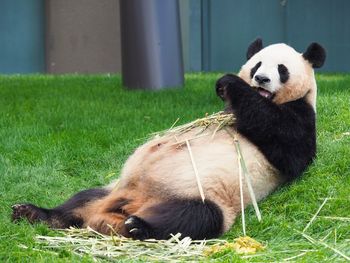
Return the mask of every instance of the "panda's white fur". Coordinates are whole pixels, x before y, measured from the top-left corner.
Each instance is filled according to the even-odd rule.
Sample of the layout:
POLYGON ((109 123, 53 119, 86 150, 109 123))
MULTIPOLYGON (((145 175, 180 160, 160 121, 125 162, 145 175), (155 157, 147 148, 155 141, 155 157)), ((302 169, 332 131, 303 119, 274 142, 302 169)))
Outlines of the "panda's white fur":
MULTIPOLYGON (((229 230, 240 210, 239 169, 237 153, 232 136, 224 129, 217 131, 212 139, 216 126, 211 126, 204 132, 209 135, 193 139, 199 130, 193 129, 176 137, 168 135, 153 138, 140 147, 129 157, 122 170, 120 180, 102 189, 93 189, 81 192, 59 207, 49 210, 26 204, 14 205, 13 220, 23 217, 28 218, 31 222, 44 221, 53 227, 67 227, 73 225, 80 227, 91 227, 102 233, 109 233, 112 227, 118 232, 126 236, 142 239, 151 237, 158 238, 165 238, 173 231, 183 231, 194 238, 210 238, 229 230), (205 197, 205 204, 198 202, 201 198, 187 145, 177 142, 189 140, 205 197)), ((233 110, 241 124, 230 131, 236 134, 248 170, 252 180, 252 184, 257 200, 261 200, 287 180, 276 167, 278 163, 272 165, 267 156, 276 155, 274 152, 269 153, 263 139, 259 139, 262 144, 260 148, 253 144, 254 136, 249 134, 249 126, 246 133, 253 138, 249 140, 239 132, 246 123, 238 118, 248 110, 234 104, 235 92, 248 92, 246 96, 254 96, 256 101, 267 107, 266 111, 280 111, 279 106, 287 108, 286 104, 296 101, 296 106, 288 111, 306 109, 311 105, 310 120, 310 134, 313 134, 314 121, 312 108, 316 110, 316 84, 312 64, 305 58, 312 57, 310 61, 317 65, 323 64, 324 56, 318 61, 314 61, 314 50, 319 51, 318 46, 311 46, 306 53, 301 54, 285 44, 275 44, 262 49, 256 41, 254 49, 258 48, 238 73, 240 79, 232 75, 223 80, 229 87, 224 86, 226 96, 231 100, 233 110), (262 74, 267 75, 271 82, 263 88, 274 94, 273 102, 262 99, 251 87, 258 86, 251 74, 252 69, 258 62, 262 64, 253 75, 262 74), (289 70, 289 79, 285 83, 281 83, 277 67, 281 63, 289 70)), ((309 158, 293 176, 297 176, 309 163, 314 154, 311 150, 309 158)), ((245 182, 244 183, 244 196, 245 206, 251 202, 245 182)), ((288 136, 300 136, 294 134, 287 129, 288 136)), ((246 117, 248 122, 255 115, 246 117)), ((271 130, 276 127, 263 127, 271 130)), ((277 154, 277 158, 284 158, 277 154)), ((300 132, 304 129, 301 125, 300 132)), ((307 122, 305 127, 309 127, 307 122)))
MULTIPOLYGON (((200 199, 200 193, 197 185, 194 171, 186 144, 178 148, 177 140, 182 141, 193 138, 200 128, 176 137, 164 137, 154 139, 137 149, 125 164, 118 187, 119 189, 128 188, 130 180, 139 182, 153 199, 165 200, 173 198, 200 199)), ((190 141, 190 144, 206 199, 214 201, 224 212, 224 232, 229 229, 240 210, 238 156, 231 135, 225 130, 218 131, 213 139, 210 138, 216 127, 211 127, 207 130, 208 136, 190 141)), ((258 200, 265 197, 281 183, 282 178, 278 177, 276 171, 256 147, 243 137, 237 134, 237 138, 240 144, 246 164, 252 178, 254 191, 258 200)), ((245 204, 250 203, 250 197, 245 185, 244 196, 245 204)))

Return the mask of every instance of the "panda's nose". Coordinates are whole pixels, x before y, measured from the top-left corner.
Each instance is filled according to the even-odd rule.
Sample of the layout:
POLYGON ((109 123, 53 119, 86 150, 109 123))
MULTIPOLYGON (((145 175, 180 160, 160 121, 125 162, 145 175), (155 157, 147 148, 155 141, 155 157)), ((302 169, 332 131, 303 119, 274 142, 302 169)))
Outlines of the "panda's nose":
POLYGON ((270 79, 267 77, 263 75, 256 75, 254 78, 257 83, 261 84, 265 84, 270 82, 270 79))

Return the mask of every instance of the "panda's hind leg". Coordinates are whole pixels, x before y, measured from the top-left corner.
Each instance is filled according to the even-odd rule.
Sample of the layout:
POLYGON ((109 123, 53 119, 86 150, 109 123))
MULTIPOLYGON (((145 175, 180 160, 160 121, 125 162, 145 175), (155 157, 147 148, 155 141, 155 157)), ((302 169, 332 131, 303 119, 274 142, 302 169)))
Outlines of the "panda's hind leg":
POLYGON ((27 219, 30 223, 34 223, 41 222, 48 224, 51 228, 66 228, 72 226, 78 227, 82 227, 84 223, 84 218, 80 216, 75 211, 82 208, 89 203, 101 199, 107 195, 108 195, 109 191, 105 189, 101 188, 91 189, 82 191, 78 193, 61 205, 55 208, 51 209, 42 208, 32 204, 26 203, 16 204, 12 206, 12 221, 17 221, 21 219, 27 219))
POLYGON ((194 239, 214 238, 219 236, 223 231, 223 215, 221 210, 215 203, 206 200, 204 203, 200 200, 184 200, 178 199, 176 200, 171 200, 143 209, 134 214, 129 216, 125 221, 123 231, 126 236, 141 240, 150 238, 161 239, 168 239, 172 233, 173 234, 181 233, 183 237, 188 236, 194 239))
POLYGON ((81 209, 74 211, 78 214, 84 214, 84 218, 85 218, 83 227, 90 227, 99 232, 105 234, 118 233, 127 236, 123 227, 125 221, 128 216, 140 210, 142 206, 153 203, 153 201, 145 196, 141 191, 129 188, 120 190, 112 191, 107 197, 92 203, 81 209))

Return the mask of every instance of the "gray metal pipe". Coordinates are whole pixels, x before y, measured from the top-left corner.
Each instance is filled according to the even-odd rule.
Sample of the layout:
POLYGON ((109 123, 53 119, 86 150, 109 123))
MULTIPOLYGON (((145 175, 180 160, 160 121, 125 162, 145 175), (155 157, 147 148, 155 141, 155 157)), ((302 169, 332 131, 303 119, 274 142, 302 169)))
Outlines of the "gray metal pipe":
POLYGON ((131 89, 158 89, 182 86, 184 82, 184 78, 182 54, 179 13, 178 0, 120 0, 122 59, 122 69, 123 85, 131 89))

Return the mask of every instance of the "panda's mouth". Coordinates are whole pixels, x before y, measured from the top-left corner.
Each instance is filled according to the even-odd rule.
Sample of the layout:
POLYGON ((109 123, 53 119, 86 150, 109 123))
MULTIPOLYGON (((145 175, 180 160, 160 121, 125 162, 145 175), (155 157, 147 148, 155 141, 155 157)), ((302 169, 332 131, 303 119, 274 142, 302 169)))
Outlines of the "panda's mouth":
POLYGON ((253 87, 260 95, 268 99, 272 99, 274 97, 274 93, 272 93, 269 91, 261 87, 253 87))

